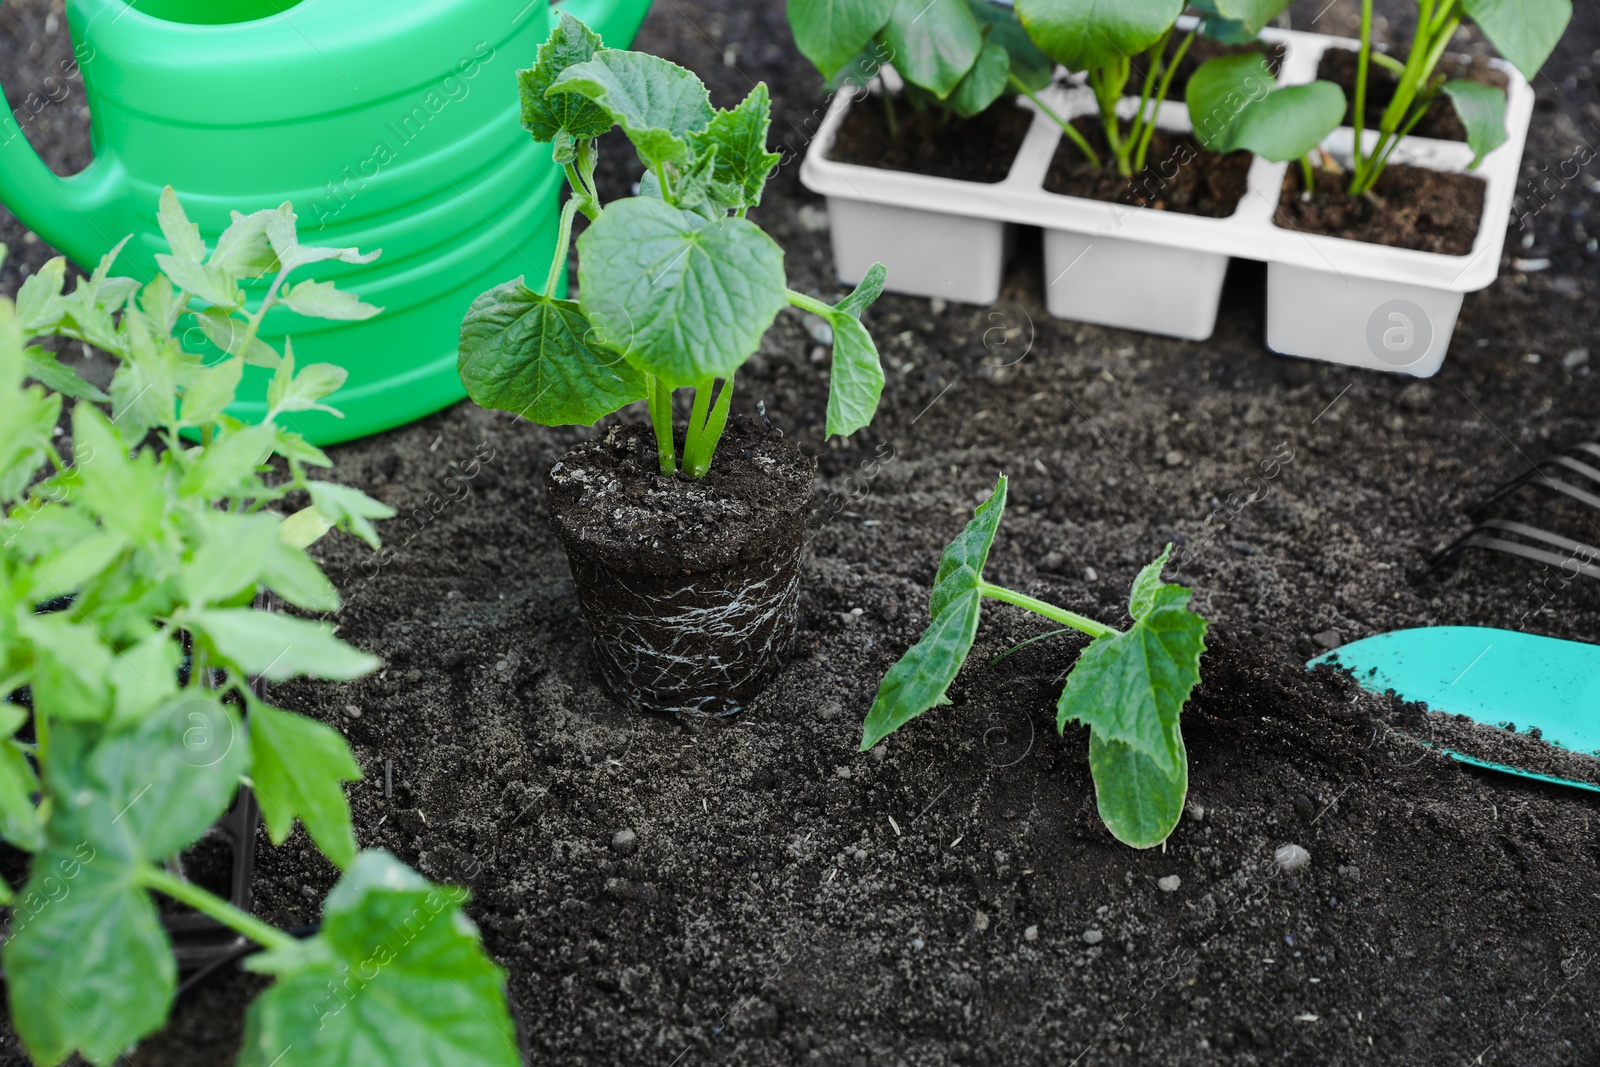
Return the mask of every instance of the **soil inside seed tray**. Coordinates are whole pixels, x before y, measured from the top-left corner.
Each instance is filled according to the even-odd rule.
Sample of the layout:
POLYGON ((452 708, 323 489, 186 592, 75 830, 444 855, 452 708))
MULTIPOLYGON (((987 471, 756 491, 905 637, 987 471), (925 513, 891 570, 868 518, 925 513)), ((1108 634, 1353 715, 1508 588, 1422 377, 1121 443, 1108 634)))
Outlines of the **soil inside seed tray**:
MULTIPOLYGON (((1319 61, 1317 78, 1335 83, 1343 89, 1349 102, 1343 125, 1353 125, 1355 91, 1360 53, 1352 49, 1334 47, 1326 50, 1319 61)), ((1441 94, 1435 98, 1411 132, 1412 136, 1447 140, 1466 141, 1466 132, 1449 98, 1441 94)), ((1509 83, 1505 73, 1492 67, 1485 56, 1443 56, 1435 72, 1451 78, 1474 81, 1505 90, 1509 83)), ((1375 64, 1369 64, 1367 92, 1364 122, 1367 129, 1379 129, 1384 112, 1392 100, 1399 83, 1398 76, 1375 64)))
MULTIPOLYGON (((1233 214, 1248 188, 1247 178, 1252 158, 1249 153, 1238 152, 1221 155, 1204 150, 1192 137, 1157 129, 1151 139, 1144 170, 1131 177, 1123 176, 1112 166, 1093 167, 1077 145, 1063 136, 1043 183, 1047 192, 1222 219, 1233 214)), ((1097 117, 1083 116, 1071 122, 1100 156, 1103 163, 1111 159, 1107 136, 1097 117)))
POLYGON ((1350 176, 1314 168, 1315 192, 1310 200, 1303 199, 1304 182, 1302 169, 1291 165, 1286 175, 1274 224, 1301 232, 1322 234, 1382 245, 1456 256, 1470 254, 1482 219, 1486 183, 1476 176, 1390 163, 1369 194, 1353 198, 1344 192, 1350 176))
MULTIPOLYGON (((1419 744, 1418 712, 1302 664, 1331 644, 1414 625, 1505 625, 1583 641, 1600 639, 1600 583, 1545 581, 1559 570, 1471 551, 1436 578, 1408 585, 1421 560, 1469 527, 1461 511, 1542 455, 1600 432, 1600 377, 1581 355, 1600 335, 1600 283, 1581 183, 1552 183, 1511 232, 1511 254, 1551 260, 1543 273, 1512 271, 1467 300, 1441 376, 1428 382, 1273 356, 1262 347, 1265 270, 1236 262, 1212 340, 1197 344, 1050 319, 1037 257, 1018 256, 998 304, 980 309, 887 295, 865 317, 882 346, 888 382, 875 426, 843 441, 824 435, 827 360, 798 312, 785 312, 738 380, 735 412, 765 411, 819 465, 795 659, 747 713, 730 720, 626 714, 597 685, 564 554, 547 520, 542 472, 594 430, 539 428, 463 404, 404 429, 333 449, 334 476, 397 506, 381 557, 343 536, 316 546, 345 598, 340 635, 387 660, 381 672, 349 684, 274 685, 271 700, 343 729, 367 776, 349 790, 360 840, 473 891, 468 910, 509 975, 540 1065, 1033 1065, 1456 1064, 1551 1067, 1600 1061, 1595 1009, 1600 796, 1472 769, 1419 744), (944 706, 908 725, 873 754, 857 753, 861 721, 884 672, 921 633, 938 554, 1003 470, 1013 482, 989 577, 1121 626, 1131 579, 1170 539, 1210 545, 1175 574, 1214 623, 1200 689, 1182 721, 1191 764, 1190 809, 1163 850, 1129 851, 1099 825, 1081 730, 1056 735, 1054 701, 1083 640, 1052 636, 990 666, 1001 651, 1055 627, 1004 605, 987 606, 974 651, 944 706), (1310 852, 1309 867, 1281 873, 1272 853, 1290 842, 1310 852), (1293 462, 1264 466, 1287 443, 1293 462)), ((794 51, 782 4, 679 0, 655 6, 639 45, 704 73, 722 107, 762 80, 774 87, 774 142, 792 150, 753 217, 776 237, 795 289, 838 299, 821 202, 798 186, 798 158, 826 103, 819 77, 794 51)), ((265 980, 227 976, 129 1057, 136 1067, 215 1067, 232 1062, 245 1006, 265 980)), ((262 916, 291 928, 313 921, 336 874, 298 830, 281 849, 259 839, 256 902, 262 916)), ((67 36, 44 33, 45 0, 6 0, 0 7, 0 66, 8 92, 26 93, 67 36)), ((1582 94, 1551 93, 1527 158, 1562 159, 1584 118, 1582 94)), ((1577 4, 1568 37, 1546 71, 1556 86, 1588 69, 1600 8, 1577 4)), ((50 253, 0 213, 1 293, 50 253)), ((87 134, 74 112, 48 110, 27 129, 56 164, 87 134)), ((1293 25, 1350 34, 1356 5, 1318 0, 1292 8, 1293 25)), ((610 138, 601 175, 607 197, 625 195, 642 170, 629 147, 610 138)), ((1538 524, 1541 496, 1530 489, 1506 506, 1538 524)), ((22 1067, 16 1040, 0 1027, 0 1064, 22 1067)))
POLYGON ((961 119, 932 108, 917 113, 902 101, 895 101, 897 131, 891 132, 882 98, 875 93, 861 96, 852 105, 838 131, 830 153, 835 161, 971 182, 996 183, 1006 179, 1031 122, 1033 114, 1005 98, 974 118, 961 119))

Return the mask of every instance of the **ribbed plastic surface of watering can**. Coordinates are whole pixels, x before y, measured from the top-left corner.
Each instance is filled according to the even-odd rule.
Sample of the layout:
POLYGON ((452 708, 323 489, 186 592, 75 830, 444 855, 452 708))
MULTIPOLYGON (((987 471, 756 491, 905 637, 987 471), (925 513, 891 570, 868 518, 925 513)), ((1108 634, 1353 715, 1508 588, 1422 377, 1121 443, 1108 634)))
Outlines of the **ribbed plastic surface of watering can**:
MULTIPOLYGON (((67 0, 68 23, 90 108, 93 163, 75 177, 57 178, 34 153, 9 112, 0 112, 0 199, 22 222, 81 266, 90 267, 123 236, 133 234, 117 272, 148 279, 165 244, 155 221, 159 194, 170 183, 209 241, 227 226, 231 209, 248 212, 293 201, 303 242, 383 251, 371 265, 330 265, 323 275, 386 312, 363 323, 308 320, 281 308, 269 313, 262 334, 275 344, 292 334, 298 363, 331 362, 347 368, 350 379, 331 402, 347 416, 295 415, 295 427, 318 443, 333 443, 399 425, 446 406, 465 395, 455 370, 459 324, 475 295, 520 273, 543 278, 555 246, 562 172, 521 127, 515 71, 532 65, 554 17, 543 0, 67 0)), ((584 20, 614 47, 629 45, 649 7, 649 0, 564 0, 558 7, 584 20)), ((235 415, 248 419, 262 415, 268 372, 250 367, 235 415)))

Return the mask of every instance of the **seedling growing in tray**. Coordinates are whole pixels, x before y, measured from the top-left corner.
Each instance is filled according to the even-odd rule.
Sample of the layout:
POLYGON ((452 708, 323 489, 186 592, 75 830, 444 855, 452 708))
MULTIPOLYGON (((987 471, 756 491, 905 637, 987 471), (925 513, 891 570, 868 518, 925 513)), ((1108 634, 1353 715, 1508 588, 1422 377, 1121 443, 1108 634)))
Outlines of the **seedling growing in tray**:
POLYGON ((1199 678, 1199 662, 1205 647, 1206 620, 1189 609, 1190 591, 1160 580, 1171 546, 1136 576, 1130 598, 1131 628, 1121 630, 984 580, 983 570, 1005 507, 1007 483, 1003 475, 989 499, 978 508, 965 530, 943 551, 930 600, 931 623, 918 642, 887 672, 865 721, 861 749, 867 750, 914 717, 947 701, 946 692, 962 667, 976 637, 984 599, 992 599, 1027 610, 1094 638, 1072 668, 1058 701, 1058 731, 1074 720, 1090 727, 1089 758, 1101 819, 1116 838, 1141 849, 1164 842, 1179 820, 1187 788, 1187 760, 1179 716, 1199 678))
POLYGON ((1507 139, 1505 124, 1506 96, 1502 89, 1468 80, 1447 78, 1435 73, 1444 52, 1463 20, 1471 19, 1502 55, 1527 78, 1533 79, 1562 36, 1571 17, 1571 0, 1418 0, 1416 30, 1404 62, 1374 50, 1372 43, 1373 0, 1362 0, 1361 40, 1353 105, 1355 155, 1346 190, 1351 197, 1368 193, 1379 180, 1396 146, 1418 123, 1441 92, 1448 96, 1464 127, 1473 156, 1472 168, 1507 139), (1369 149, 1363 139, 1369 71, 1374 62, 1397 76, 1397 90, 1382 115, 1374 142, 1369 149))
MULTIPOLYGON (((1011 9, 983 0, 788 0, 787 15, 799 49, 828 80, 830 88, 869 82, 889 63, 903 82, 903 99, 918 111, 931 107, 966 119, 979 114, 1010 91, 1032 95, 1050 84, 1053 63, 1032 43, 1011 9)), ((898 131, 894 98, 885 85, 880 95, 891 134, 898 131)))
POLYGON ((536 290, 520 278, 487 291, 474 302, 462 325, 459 370, 470 396, 483 407, 512 411, 542 425, 588 425, 632 402, 646 400, 664 475, 680 468, 674 437, 673 390, 688 386, 694 393, 680 466, 695 479, 706 475, 729 416, 734 378, 784 306, 792 304, 826 319, 833 330, 834 351, 826 429, 847 436, 871 421, 885 382, 877 350, 859 317, 883 290, 884 270, 876 266, 849 297, 833 307, 787 287, 781 248, 745 215, 760 203, 764 186, 779 157, 765 148, 771 109, 766 85, 761 83, 733 110, 712 109, 705 85, 692 72, 651 54, 603 48, 599 37, 573 16, 563 13, 533 68, 519 73, 523 123, 537 141, 550 144, 571 185, 550 270, 536 290), (596 139, 620 125, 647 168, 639 195, 603 205, 595 185, 596 139), (577 302, 560 298, 576 213, 591 220, 578 242, 580 295, 577 302))
POLYGON ((316 318, 363 318, 378 312, 329 282, 288 278, 318 261, 366 262, 356 250, 300 245, 291 207, 239 215, 209 250, 169 187, 158 216, 172 252, 156 257, 163 272, 147 284, 111 275, 116 250, 68 294, 63 260, 53 260, 0 305, 0 839, 30 856, 28 880, 18 889, 0 880, 0 907, 9 906, 2 954, 12 1023, 34 1063, 52 1066, 77 1055, 104 1067, 163 1025, 175 999, 176 963, 151 894, 163 894, 214 919, 266 950, 247 965, 276 979, 249 1009, 241 1066, 434 1067, 462 1063, 519 1064, 500 971, 483 953, 458 889, 432 886, 383 851, 358 851, 343 785, 362 776, 345 738, 324 723, 266 704, 249 679, 356 679, 380 662, 336 638, 331 624, 252 607, 264 589, 304 612, 336 612, 341 599, 306 548, 336 525, 378 547, 373 521, 394 513, 355 489, 307 475, 331 461, 285 424, 285 415, 324 406, 346 374, 326 363, 296 368, 291 347, 280 353, 257 338, 262 316, 279 303, 316 318), (342 876, 324 903, 321 932, 301 941, 183 878, 179 858, 228 807, 246 777, 256 790, 270 839, 281 845, 298 821, 342 876), (29 340, 46 336, 77 338, 116 357, 108 396, 29 340), (265 421, 249 427, 226 415, 247 362, 273 369, 265 421), (180 344, 197 324, 226 351, 209 363, 180 344), (70 456, 55 447, 63 393, 75 397, 70 456), (249 309, 240 283, 260 279, 262 297, 249 309), (294 497, 310 501, 286 518, 278 509, 294 497))
POLYGON ((1075 127, 1034 95, 1035 102, 1095 167, 1110 166, 1127 177, 1143 170, 1156 127, 1156 116, 1194 39, 1202 34, 1232 45, 1248 42, 1287 5, 1287 0, 1204 0, 1193 5, 1200 15, 1193 28, 1184 33, 1170 58, 1166 52, 1178 31, 1175 24, 1187 5, 1185 0, 1117 0, 1113 3, 1016 0, 1016 10, 1031 39, 1044 54, 1074 73, 1084 73, 1095 98, 1110 158, 1105 160, 1075 127), (1119 107, 1132 86, 1137 93, 1137 106, 1130 117, 1119 116, 1119 107))

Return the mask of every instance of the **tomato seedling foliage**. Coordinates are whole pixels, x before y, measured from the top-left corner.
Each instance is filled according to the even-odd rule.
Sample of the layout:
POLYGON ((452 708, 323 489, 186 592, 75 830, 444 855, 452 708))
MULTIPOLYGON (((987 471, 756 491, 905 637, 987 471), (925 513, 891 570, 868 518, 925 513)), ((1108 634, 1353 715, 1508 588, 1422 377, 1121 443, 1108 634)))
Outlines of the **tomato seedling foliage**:
POLYGON ((1057 704, 1058 731, 1072 720, 1090 727, 1089 757, 1101 819, 1117 839, 1141 849, 1164 841, 1179 821, 1187 788, 1187 758, 1180 727, 1181 712, 1198 680, 1207 622, 1189 609, 1190 591, 1160 579, 1171 546, 1136 576, 1130 595, 1131 626, 1123 631, 986 581, 982 574, 1005 508, 1007 481, 1002 475, 992 495, 976 509, 975 516, 943 552, 930 599, 931 623, 917 643, 887 672, 864 724, 861 748, 866 751, 917 715, 948 701, 947 690, 960 671, 975 640, 985 597, 1022 607, 1093 638, 1070 671, 1057 704))
POLYGON ((470 396, 483 407, 512 411, 542 425, 588 425, 640 399, 648 404, 663 474, 678 470, 672 395, 681 386, 695 390, 682 458, 682 469, 694 478, 706 474, 729 415, 734 376, 756 350, 781 310, 791 304, 822 316, 835 327, 835 364, 830 386, 827 433, 849 435, 870 422, 885 381, 875 345, 860 323, 861 313, 882 290, 883 268, 876 267, 851 298, 834 307, 789 289, 780 247, 749 218, 779 157, 766 149, 771 101, 763 83, 733 109, 716 109, 701 79, 680 66, 644 53, 607 48, 582 22, 564 12, 532 68, 519 72, 523 124, 536 140, 550 145, 570 184, 551 268, 537 289, 521 278, 487 291, 473 303, 462 325, 458 370, 470 396), (595 187, 596 139, 616 126, 626 134, 647 170, 638 195, 603 205, 595 187), (590 223, 579 239, 579 299, 561 298, 575 215, 581 211, 590 223))
POLYGON ((429 886, 386 854, 359 851, 343 786, 362 772, 340 732, 262 700, 250 679, 358 678, 380 661, 340 640, 328 622, 260 609, 258 595, 267 591, 296 609, 325 616, 340 609, 340 596, 305 549, 335 527, 380 546, 374 523, 395 513, 354 488, 311 476, 331 461, 291 428, 293 412, 325 410, 347 375, 333 364, 297 365, 288 341, 281 353, 258 337, 262 318, 277 305, 320 319, 363 319, 379 312, 330 282, 295 276, 318 263, 369 263, 372 254, 300 244, 292 206, 239 215, 210 249, 169 187, 161 197, 158 220, 170 247, 149 283, 112 275, 117 249, 68 293, 65 260, 54 259, 0 304, 0 838, 31 856, 28 881, 16 890, 0 880, 0 904, 12 907, 2 954, 12 1023, 34 1063, 54 1065, 75 1055, 106 1066, 164 1023, 176 993, 174 955, 151 895, 159 892, 222 922, 271 951, 256 964, 278 979, 251 1007, 241 1064, 324 1067, 518 1063, 499 970, 484 956, 456 892, 429 886), (253 784, 271 841, 283 844, 297 822, 343 875, 328 901, 324 931, 301 942, 183 879, 172 864, 228 809, 243 781, 253 784), (113 355, 117 367, 105 392, 80 377, 33 339, 75 338, 113 355), (228 416, 247 363, 270 370, 265 419, 253 427, 228 416), (65 396, 73 398, 70 455, 55 446, 65 396), (414 903, 427 919, 413 935, 400 926, 414 903), (196 328, 216 347, 207 354, 187 349, 196 328), (285 517, 286 503, 311 501, 285 517))

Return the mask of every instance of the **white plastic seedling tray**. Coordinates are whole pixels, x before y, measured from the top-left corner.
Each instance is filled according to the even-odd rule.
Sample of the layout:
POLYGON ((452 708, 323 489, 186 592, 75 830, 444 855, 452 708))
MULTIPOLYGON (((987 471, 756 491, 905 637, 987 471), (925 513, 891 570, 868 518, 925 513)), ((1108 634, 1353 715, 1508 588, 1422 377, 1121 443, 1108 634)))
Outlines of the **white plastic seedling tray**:
MULTIPOLYGON (((1487 183, 1484 215, 1471 253, 1447 256, 1297 232, 1274 222, 1287 165, 1256 158, 1250 167, 1247 192, 1231 217, 1215 219, 1048 193, 1042 184, 1063 135, 1053 121, 1038 113, 1005 180, 991 185, 841 163, 827 157, 854 97, 844 92, 835 99, 801 168, 802 182, 828 200, 836 267, 842 281, 854 285, 876 260, 887 265, 890 290, 980 304, 997 299, 1010 226, 1031 225, 1044 228, 1047 302, 1052 315, 1198 340, 1211 334, 1228 257, 1266 261, 1269 266, 1268 345, 1282 353, 1427 376, 1435 372, 1444 357, 1463 293, 1483 288, 1495 279, 1533 102, 1530 86, 1508 63, 1494 62, 1508 76, 1507 140, 1473 172, 1487 183)), ((1355 40, 1269 29, 1262 38, 1286 46, 1279 82, 1298 85, 1314 80, 1321 55, 1329 47, 1356 48, 1355 40)), ((1398 146, 1392 161, 1463 172, 1472 156, 1465 144, 1411 137, 1398 146)), ((1068 120, 1094 110, 1090 91, 1069 83, 1049 89, 1046 101, 1068 120)), ((1174 132, 1189 129, 1187 110, 1181 101, 1168 101, 1158 114, 1158 125, 1174 132)), ((1349 160, 1354 131, 1341 127, 1323 143, 1333 157, 1349 160)))

